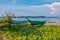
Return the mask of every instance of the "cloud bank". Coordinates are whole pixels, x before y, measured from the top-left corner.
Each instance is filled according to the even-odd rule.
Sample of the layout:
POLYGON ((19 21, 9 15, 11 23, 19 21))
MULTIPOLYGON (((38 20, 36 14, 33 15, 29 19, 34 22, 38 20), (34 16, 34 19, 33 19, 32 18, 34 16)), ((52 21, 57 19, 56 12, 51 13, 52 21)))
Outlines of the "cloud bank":
MULTIPOLYGON (((55 2, 51 4, 36 5, 23 5, 25 6, 21 5, 0 5, 0 17, 3 13, 4 15, 4 12, 9 12, 14 13, 19 16, 56 16, 60 15, 60 2, 55 2)), ((12 3, 17 3, 13 1, 12 3)))

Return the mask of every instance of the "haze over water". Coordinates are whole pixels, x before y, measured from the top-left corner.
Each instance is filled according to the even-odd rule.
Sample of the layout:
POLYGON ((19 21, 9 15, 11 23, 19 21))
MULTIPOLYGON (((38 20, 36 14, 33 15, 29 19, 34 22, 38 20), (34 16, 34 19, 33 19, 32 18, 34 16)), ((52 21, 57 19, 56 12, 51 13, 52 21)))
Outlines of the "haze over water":
MULTIPOLYGON (((45 21, 49 22, 49 21, 53 22, 60 23, 60 18, 28 18, 31 20, 41 21, 45 21)), ((18 21, 24 21, 28 19, 23 18, 13 18, 13 20, 18 21)))

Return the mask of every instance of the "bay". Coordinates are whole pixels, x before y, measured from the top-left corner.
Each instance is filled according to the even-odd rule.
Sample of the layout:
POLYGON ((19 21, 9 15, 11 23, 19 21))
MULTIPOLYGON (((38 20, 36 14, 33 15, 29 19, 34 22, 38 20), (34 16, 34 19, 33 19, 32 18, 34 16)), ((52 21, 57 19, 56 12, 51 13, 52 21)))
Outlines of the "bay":
MULTIPOLYGON (((51 21, 52 22, 60 23, 60 18, 28 18, 28 19, 38 21, 47 21, 47 23, 51 21)), ((25 18, 13 18, 13 20, 18 21, 26 21, 28 20, 25 18)))

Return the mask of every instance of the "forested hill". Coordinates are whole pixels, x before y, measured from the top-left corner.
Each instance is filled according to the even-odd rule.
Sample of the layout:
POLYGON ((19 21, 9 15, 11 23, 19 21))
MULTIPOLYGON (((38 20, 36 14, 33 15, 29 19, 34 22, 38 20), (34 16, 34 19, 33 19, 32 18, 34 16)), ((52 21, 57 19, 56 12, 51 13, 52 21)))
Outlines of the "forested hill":
MULTIPOLYGON (((12 18, 17 18, 15 17, 20 18, 27 18, 25 17, 30 18, 60 18, 60 17, 52 17, 40 16, 15 16, 12 18)), ((2 18, 1 16, 0 18, 2 18)))

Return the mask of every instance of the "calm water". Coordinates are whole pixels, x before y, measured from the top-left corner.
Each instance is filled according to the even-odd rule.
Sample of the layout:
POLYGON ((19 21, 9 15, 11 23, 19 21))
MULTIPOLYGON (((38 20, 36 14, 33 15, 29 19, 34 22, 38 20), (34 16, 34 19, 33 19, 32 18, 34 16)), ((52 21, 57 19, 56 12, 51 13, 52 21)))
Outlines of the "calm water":
MULTIPOLYGON (((60 18, 28 18, 31 20, 43 21, 48 21, 46 22, 52 21, 53 22, 60 23, 60 18)), ((20 21, 24 21, 28 19, 23 18, 13 18, 13 20, 20 21)))

